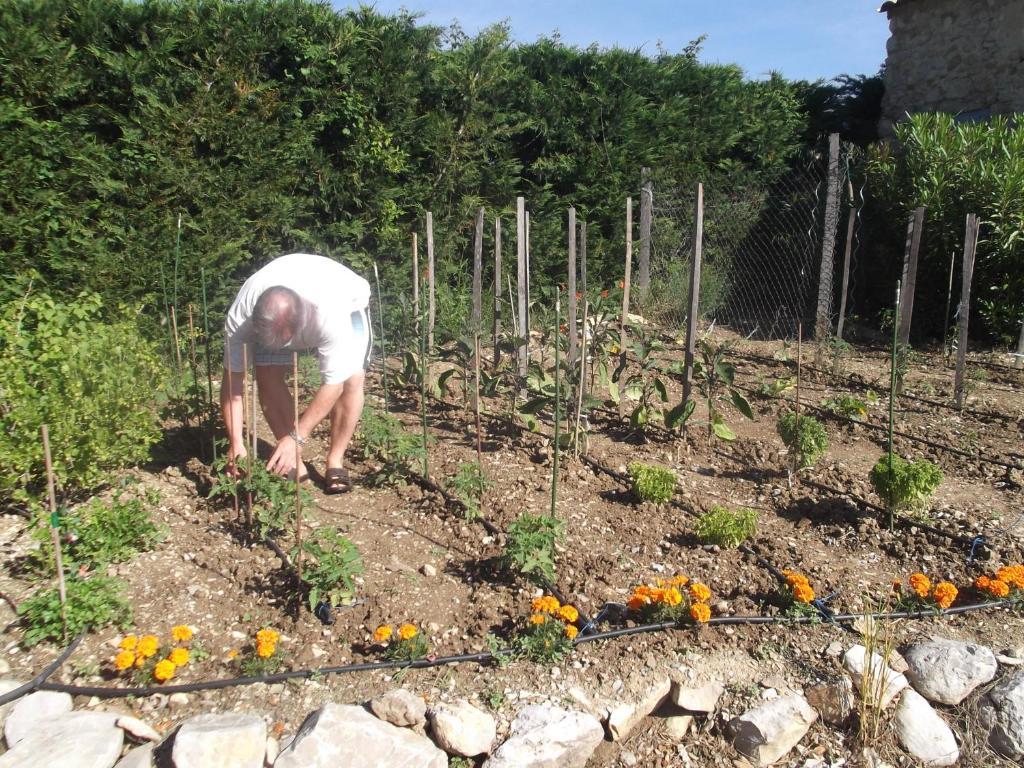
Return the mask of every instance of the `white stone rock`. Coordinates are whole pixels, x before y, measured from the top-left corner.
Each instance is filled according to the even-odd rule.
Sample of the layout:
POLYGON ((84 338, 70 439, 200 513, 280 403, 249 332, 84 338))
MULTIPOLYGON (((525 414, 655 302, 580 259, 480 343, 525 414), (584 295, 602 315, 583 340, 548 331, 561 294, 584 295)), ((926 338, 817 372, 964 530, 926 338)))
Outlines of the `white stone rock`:
POLYGON ((613 741, 621 741, 628 737, 634 727, 652 712, 659 708, 670 694, 672 683, 668 676, 655 677, 644 680, 645 685, 638 690, 631 686, 632 695, 608 706, 607 724, 609 733, 613 741))
POLYGON ((169 696, 166 703, 169 708, 173 710, 182 708, 186 706, 191 702, 187 694, 180 692, 176 692, 169 696))
POLYGON ((914 645, 904 656, 909 667, 906 676, 916 691, 929 700, 949 705, 958 705, 979 686, 991 681, 997 672, 998 664, 993 651, 981 645, 940 638, 934 638, 927 642, 914 645))
POLYGON ((604 731, 597 719, 587 713, 562 709, 551 705, 531 705, 521 710, 511 724, 510 738, 499 747, 485 764, 485 768, 583 768, 604 738, 604 731))
POLYGON ((805 691, 805 696, 810 704, 820 715, 825 722, 831 725, 842 726, 848 721, 853 711, 854 704, 853 685, 848 677, 843 677, 834 682, 823 682, 808 687, 805 691))
POLYGON ((717 681, 713 681, 699 687, 686 687, 684 683, 675 682, 672 687, 671 700, 677 706, 691 712, 710 713, 714 712, 718 702, 725 689, 723 684, 717 681))
POLYGON ((953 732, 942 718, 938 715, 925 698, 911 688, 903 692, 895 709, 894 717, 898 738, 904 749, 928 768, 954 765, 959 758, 959 750, 953 732))
POLYGON ((144 722, 134 717, 127 715, 120 715, 115 724, 137 740, 142 741, 146 741, 159 742, 162 737, 156 730, 144 722))
POLYGON ((113 768, 153 768, 154 764, 153 752, 155 747, 151 744, 147 744, 130 750, 113 768))
POLYGON ((1011 759, 1020 761, 1024 759, 1024 670, 1019 670, 996 685, 980 700, 978 711, 980 720, 988 734, 988 742, 994 750, 1011 759))
POLYGON ((400 688, 391 690, 369 701, 370 710, 379 718, 396 726, 403 727, 416 727, 424 725, 426 721, 426 705, 422 697, 416 695, 405 689, 400 688))
POLYGON ((263 768, 266 739, 266 725, 262 717, 254 715, 226 713, 222 714, 204 714, 192 717, 184 722, 175 736, 172 753, 173 765, 177 768, 263 768))
POLYGON ((446 754, 435 746, 429 739, 406 728, 400 728, 377 718, 362 707, 329 703, 309 715, 288 747, 283 749, 275 764, 275 768, 392 768, 397 765, 411 768, 446 768, 448 762, 446 754))
MULTIPOLYGON (((0 679, 0 695, 8 693, 24 684, 22 681, 11 679, 0 679)), ((2 728, 10 711, 17 701, 13 701, 0 706, 0 728, 2 728)))
POLYGON ((742 754, 760 766, 770 765, 787 753, 800 741, 817 718, 817 714, 802 696, 792 694, 771 700, 731 720, 729 724, 733 746, 742 754))
POLYGON ((672 715, 664 718, 664 727, 666 736, 675 743, 681 742, 687 734, 695 718, 691 715, 672 715))
POLYGON ((16 701, 4 724, 4 733, 8 748, 12 747, 25 738, 38 726, 47 724, 54 718, 72 711, 72 698, 69 694, 47 691, 39 691, 27 695, 16 701))
POLYGON ((272 766, 276 760, 280 753, 281 749, 279 742, 274 737, 268 737, 266 745, 265 765, 272 766))
POLYGON ((424 564, 421 568, 421 573, 426 577, 431 578, 437 576, 437 571, 436 567, 430 564, 424 564))
POLYGON ((107 768, 111 768, 118 759, 124 742, 124 732, 115 726, 116 716, 110 713, 90 712, 59 713, 30 731, 9 751, 0 757, 0 768, 107 768))
POLYGON ((451 704, 440 704, 430 709, 428 717, 435 742, 447 753, 469 757, 489 753, 496 737, 496 722, 491 715, 475 707, 464 699, 451 704))
POLYGON ((844 665, 851 677, 854 689, 863 695, 862 684, 867 679, 869 693, 876 691, 880 693, 879 699, 882 709, 886 708, 902 690, 909 686, 905 676, 889 668, 878 654, 872 653, 870 664, 866 664, 866 648, 861 645, 853 645, 844 656, 844 665))

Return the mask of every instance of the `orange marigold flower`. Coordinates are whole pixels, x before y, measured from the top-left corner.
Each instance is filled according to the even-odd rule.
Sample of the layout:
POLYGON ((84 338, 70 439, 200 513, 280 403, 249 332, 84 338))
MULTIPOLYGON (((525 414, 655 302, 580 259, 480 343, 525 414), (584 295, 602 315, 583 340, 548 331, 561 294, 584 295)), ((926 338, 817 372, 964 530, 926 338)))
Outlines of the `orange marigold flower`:
POLYGON ((123 671, 130 668, 136 662, 136 656, 134 652, 130 650, 122 650, 114 657, 114 665, 118 671, 123 671))
POLYGON ((557 617, 567 623, 573 624, 578 620, 579 616, 578 610, 573 605, 564 605, 557 611, 557 617))
POLYGON ((131 634, 124 637, 119 644, 119 649, 127 651, 134 651, 138 644, 138 636, 131 634))
POLYGON ((975 588, 984 591, 988 591, 991 583, 991 579, 986 575, 981 575, 975 579, 974 584, 975 588))
POLYGON ((532 610, 537 613, 556 613, 561 606, 557 598, 545 595, 534 599, 531 604, 532 610))
POLYGON ((699 582, 693 582, 689 588, 689 594, 691 598, 696 601, 706 601, 710 599, 711 595, 710 589, 705 585, 699 582))
POLYGON ((941 582, 936 585, 933 593, 933 597, 938 607, 945 609, 950 607, 956 599, 958 592, 957 588, 952 584, 948 582, 941 582))
POLYGON ((600 292, 601 299, 602 298, 608 298, 609 294, 609 290, 605 289, 600 292))
POLYGON ((239 651, 236 649, 231 649, 227 655, 227 659, 230 661, 234 660, 239 655, 239 651))
POLYGON ((689 581, 688 577, 681 575, 677 575, 670 580, 670 585, 678 587, 685 586, 689 581))
POLYGON ((165 682, 173 678, 175 674, 176 668, 175 664, 167 659, 165 659, 158 662, 153 669, 153 678, 158 682, 165 682))
POLYGON ((1008 566, 998 569, 996 573, 996 578, 1018 589, 1024 589, 1024 566, 1020 565, 1008 566))
POLYGON ((575 625, 569 624, 565 626, 565 633, 568 639, 575 639, 578 634, 578 629, 575 625))
POLYGON ((280 637, 279 633, 272 629, 268 628, 260 629, 256 634, 256 639, 257 643, 263 643, 276 644, 280 637))
POLYGON ((167 658, 177 667, 185 666, 190 660, 190 653, 188 649, 184 648, 174 648, 169 654, 167 658))
POLYGON ((1005 582, 998 579, 990 580, 990 584, 988 588, 989 593, 996 597, 1002 598, 1008 596, 1009 592, 1009 585, 1005 582))
POLYGON ((815 596, 814 590, 807 584, 798 584, 793 587, 793 598, 799 602, 809 604, 814 600, 815 596))
POLYGON ((645 598, 635 595, 634 594, 627 602, 628 609, 634 611, 639 611, 649 603, 645 598))
POLYGON ((380 644, 387 642, 392 635, 393 631, 391 626, 387 625, 381 625, 373 632, 373 639, 375 643, 380 644))
POLYGON ((272 643, 262 643, 258 642, 256 646, 256 653, 259 658, 267 659, 273 656, 276 651, 276 644, 272 643))
POLYGON ((531 615, 529 620, 531 624, 535 625, 539 625, 544 624, 547 620, 547 614, 541 613, 535 613, 531 615))
POLYGON ((159 649, 159 639, 153 635, 146 635, 139 639, 136 648, 136 652, 139 657, 146 659, 155 655, 159 649))
POLYGON ((693 604, 690 608, 690 615, 693 620, 699 623, 707 622, 710 619, 711 613, 710 607, 704 603, 699 602, 693 604))
POLYGON ((911 587, 918 596, 924 598, 928 596, 931 589, 931 583, 929 578, 925 575, 921 573, 914 573, 909 578, 909 583, 911 587))
POLYGON ((187 643, 193 638, 193 632, 187 625, 179 625, 172 627, 171 632, 172 640, 177 643, 187 643))
POLYGON ((682 600, 682 595, 678 589, 674 587, 671 587, 663 591, 662 600, 663 603, 669 606, 676 606, 681 604, 682 600))
POLYGON ((407 623, 400 626, 398 631, 399 637, 403 640, 412 640, 419 632, 418 628, 412 624, 407 623))
POLYGON ((783 573, 786 578, 787 585, 794 587, 798 585, 809 585, 809 581, 807 577, 799 573, 788 570, 784 570, 783 573))

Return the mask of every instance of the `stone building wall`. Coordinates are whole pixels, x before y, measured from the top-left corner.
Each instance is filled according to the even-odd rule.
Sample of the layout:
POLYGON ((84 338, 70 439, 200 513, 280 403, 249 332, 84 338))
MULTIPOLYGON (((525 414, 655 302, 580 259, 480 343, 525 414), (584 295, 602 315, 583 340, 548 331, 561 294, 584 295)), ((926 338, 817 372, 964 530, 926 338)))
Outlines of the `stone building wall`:
POLYGON ((980 118, 1007 113, 1024 113, 1024 0, 898 0, 882 5, 889 18, 890 32, 887 48, 882 132, 886 133, 886 121, 896 121, 909 112, 940 111, 980 118))

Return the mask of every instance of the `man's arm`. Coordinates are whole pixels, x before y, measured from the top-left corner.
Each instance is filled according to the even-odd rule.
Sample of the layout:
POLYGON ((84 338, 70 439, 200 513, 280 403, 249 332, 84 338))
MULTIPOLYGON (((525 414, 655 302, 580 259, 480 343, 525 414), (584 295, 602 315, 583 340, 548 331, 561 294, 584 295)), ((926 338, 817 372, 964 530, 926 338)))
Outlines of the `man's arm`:
MULTIPOLYGON (((318 390, 308 408, 301 414, 295 431, 302 440, 308 438, 314 427, 328 415, 340 396, 344 388, 344 382, 333 384, 323 384, 318 390)), ((267 465, 268 471, 286 476, 296 465, 296 443, 289 434, 280 439, 267 465)))
POLYGON ((231 373, 227 365, 223 372, 223 377, 221 387, 221 412, 227 431, 229 444, 228 451, 229 471, 233 471, 233 466, 236 460, 247 455, 244 443, 243 430, 242 373, 231 373))

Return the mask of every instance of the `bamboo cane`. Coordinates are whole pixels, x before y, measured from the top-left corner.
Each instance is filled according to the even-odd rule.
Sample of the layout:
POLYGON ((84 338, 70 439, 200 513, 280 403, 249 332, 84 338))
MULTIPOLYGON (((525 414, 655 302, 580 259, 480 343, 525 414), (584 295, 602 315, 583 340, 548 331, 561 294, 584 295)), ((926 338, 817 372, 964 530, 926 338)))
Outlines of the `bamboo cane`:
POLYGON ((63 628, 63 641, 67 641, 67 628, 66 591, 63 568, 59 529, 59 514, 56 507, 54 472, 53 471, 48 429, 47 424, 41 424, 41 430, 47 479, 47 485, 50 514, 50 527, 51 539, 54 549, 54 555, 63 628))
MULTIPOLYGON (((296 556, 295 560, 297 579, 301 585, 302 579, 302 519, 300 466, 302 462, 301 455, 301 447, 296 439, 294 448, 295 458, 294 476, 295 498, 295 536, 296 556)), ((299 390, 298 353, 293 351, 293 405, 294 429, 298 430, 299 416, 299 390)), ((301 593, 296 594, 301 604, 301 593)))
POLYGON ((389 405, 385 333, 383 308, 378 269, 375 261, 373 267, 377 295, 379 326, 380 332, 381 371, 384 405, 385 414, 389 412, 389 405))
MULTIPOLYGON (((243 355, 242 374, 242 443, 247 446, 248 442, 246 434, 247 425, 251 435, 251 416, 248 405, 248 344, 243 344, 242 351, 243 355)), ((253 501, 251 481, 247 485, 247 502, 245 518, 251 533, 253 501)), ((247 475, 250 480, 253 476, 253 453, 247 450, 247 475)))
POLYGON ((578 371, 576 412, 573 435, 573 445, 574 455, 578 457, 580 453, 579 444, 579 437, 581 424, 582 404, 586 378, 585 372, 586 368, 587 332, 588 309, 589 303, 585 293, 583 299, 582 320, 583 324, 578 371))
POLYGON ((207 300, 207 288, 204 269, 200 268, 204 338, 205 356, 207 372, 208 396, 208 408, 210 415, 210 429, 213 463, 217 462, 217 454, 216 439, 214 435, 213 422, 215 408, 213 402, 213 381, 211 358, 207 300))
MULTIPOLYGON (((231 422, 227 425, 230 433, 233 433, 235 427, 234 418, 233 374, 230 356, 229 356, 225 367, 227 378, 228 395, 226 399, 227 405, 227 419, 231 422)), ((233 501, 233 507, 235 520, 239 520, 240 516, 238 492, 238 466, 237 457, 229 457, 231 462, 234 466, 233 501)), ((231 449, 229 444, 229 454, 231 449)))
POLYGON ((556 517, 556 509, 559 467, 560 417, 561 406, 559 348, 560 316, 560 288, 556 285, 555 308, 555 322, 553 338, 554 342, 554 377, 555 397, 554 420, 553 462, 552 475, 551 516, 556 517))
POLYGON ((893 343, 891 359, 891 368, 889 402, 888 437, 887 451, 888 463, 889 491, 887 502, 890 532, 894 529, 894 518, 892 492, 893 482, 893 443, 894 421, 894 407, 897 373, 896 374, 899 324, 897 320, 899 312, 900 303, 901 281, 897 279, 893 329, 893 343))
POLYGON ((477 461, 481 476, 483 471, 482 460, 481 414, 480 393, 480 335, 478 330, 474 336, 474 357, 475 365, 474 388, 475 416, 477 461))

